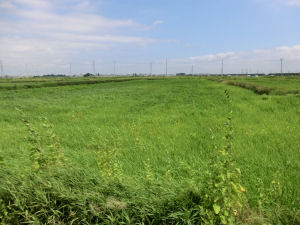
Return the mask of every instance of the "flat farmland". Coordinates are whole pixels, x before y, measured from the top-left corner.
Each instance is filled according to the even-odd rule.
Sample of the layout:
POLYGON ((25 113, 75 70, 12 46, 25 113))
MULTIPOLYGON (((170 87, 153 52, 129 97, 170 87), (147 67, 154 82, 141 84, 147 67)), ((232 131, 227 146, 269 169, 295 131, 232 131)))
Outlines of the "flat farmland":
MULTIPOLYGON (((0 221, 6 224, 33 223, 40 224, 300 224, 300 197, 300 99, 298 93, 300 86, 299 79, 294 77, 266 78, 225 78, 229 81, 244 82, 270 88, 271 92, 256 94, 251 90, 201 77, 172 77, 151 79, 113 78, 102 78, 108 82, 83 83, 74 85, 45 85, 38 88, 0 88, 0 221), (123 82, 111 82, 115 79, 124 79, 123 82)), ((7 80, 1 79, 0 87, 18 85, 19 80, 7 80)), ((62 78, 58 82, 78 82, 88 78, 62 78)), ((31 85, 58 83, 50 79, 43 82, 28 80, 31 85)))

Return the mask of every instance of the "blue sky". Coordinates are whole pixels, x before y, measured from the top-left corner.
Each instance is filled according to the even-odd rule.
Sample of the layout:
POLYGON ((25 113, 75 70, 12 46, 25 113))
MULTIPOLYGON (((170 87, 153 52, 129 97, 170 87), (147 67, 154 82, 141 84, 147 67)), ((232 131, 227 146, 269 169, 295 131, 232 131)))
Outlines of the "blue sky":
POLYGON ((96 72, 109 74, 113 73, 114 63, 118 74, 137 73, 150 73, 150 62, 152 62, 153 73, 164 73, 165 61, 168 57, 168 73, 184 72, 190 73, 193 67, 193 73, 220 73, 221 60, 224 60, 224 73, 257 72, 278 72, 280 68, 280 58, 284 58, 284 71, 300 72, 300 0, 144 0, 13 0, 0 0, 0 59, 3 65, 3 73, 14 75, 33 75, 51 73, 70 73, 70 63, 72 75, 88 72, 93 72, 92 62, 95 61, 96 72))

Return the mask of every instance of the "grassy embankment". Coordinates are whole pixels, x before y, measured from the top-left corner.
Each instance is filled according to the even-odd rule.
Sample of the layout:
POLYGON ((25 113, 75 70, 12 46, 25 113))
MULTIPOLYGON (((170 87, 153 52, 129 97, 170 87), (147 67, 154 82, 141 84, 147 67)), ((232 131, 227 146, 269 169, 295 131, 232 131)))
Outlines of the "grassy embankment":
POLYGON ((240 76, 236 77, 222 76, 217 76, 215 77, 210 77, 207 79, 218 81, 227 84, 244 88, 249 89, 253 91, 257 94, 270 94, 279 95, 296 94, 300 93, 300 76, 285 76, 265 77, 267 76, 261 77, 250 77, 240 76))
POLYGON ((300 147, 300 102, 298 96, 257 95, 248 90, 198 78, 139 80, 125 82, 13 90, 1 90, 0 95, 0 200, 0 221, 13 224, 34 222, 45 224, 73 223, 138 224, 187 224, 212 223, 217 224, 234 220, 233 224, 299 224, 300 147), (225 88, 229 90, 230 95, 229 100, 224 93, 225 88), (238 172, 235 168, 239 168, 241 172, 241 179, 238 172))
POLYGON ((114 77, 108 77, 110 76, 102 77, 98 77, 68 77, 46 78, 41 77, 29 78, 16 78, 4 79, 0 79, 0 90, 5 90, 28 89, 35 88, 50 87, 67 86, 72 85, 91 84, 95 84, 111 82, 118 82, 135 80, 146 79, 150 80, 159 78, 162 79, 162 77, 134 77, 130 76, 114 77))

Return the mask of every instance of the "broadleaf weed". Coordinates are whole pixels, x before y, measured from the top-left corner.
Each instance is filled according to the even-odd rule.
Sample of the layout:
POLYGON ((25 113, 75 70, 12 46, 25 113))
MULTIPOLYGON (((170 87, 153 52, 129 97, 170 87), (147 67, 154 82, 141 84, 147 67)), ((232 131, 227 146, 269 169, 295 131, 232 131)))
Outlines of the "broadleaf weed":
POLYGON ((119 181, 123 180, 122 179, 122 175, 118 161, 118 156, 117 149, 113 147, 114 148, 101 148, 99 147, 97 154, 97 163, 99 170, 100 175, 104 178, 115 179, 119 181))
POLYGON ((43 126, 47 132, 45 136, 41 135, 39 131, 33 126, 21 108, 16 108, 16 110, 20 112, 22 117, 22 120, 26 126, 28 133, 26 139, 30 146, 30 154, 32 161, 32 166, 35 172, 38 172, 42 170, 46 170, 48 171, 52 169, 60 167, 65 165, 65 159, 62 147, 57 136, 54 131, 53 126, 49 123, 48 119, 44 117, 39 120, 43 122, 43 126))

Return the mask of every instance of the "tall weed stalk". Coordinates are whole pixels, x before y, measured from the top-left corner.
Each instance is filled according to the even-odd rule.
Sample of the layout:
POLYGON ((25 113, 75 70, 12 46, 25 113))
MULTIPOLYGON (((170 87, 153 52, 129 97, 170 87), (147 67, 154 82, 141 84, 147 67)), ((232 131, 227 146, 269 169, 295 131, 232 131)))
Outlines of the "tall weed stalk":
POLYGON ((59 139, 54 131, 53 126, 49 123, 48 119, 44 117, 40 118, 40 121, 45 129, 46 135, 41 135, 39 131, 32 125, 29 119, 21 108, 16 108, 21 114, 22 120, 26 126, 28 133, 26 139, 30 146, 30 154, 32 162, 32 166, 35 172, 47 170, 48 171, 65 165, 65 157, 59 139))
POLYGON ((241 173, 240 169, 236 167, 233 156, 233 137, 232 114, 233 116, 232 107, 232 103, 229 92, 226 89, 224 93, 226 98, 228 109, 227 115, 227 120, 225 124, 226 134, 224 137, 225 141, 225 145, 219 148, 214 144, 214 151, 212 161, 210 162, 209 171, 207 171, 203 181, 202 194, 203 201, 200 208, 203 223, 208 224, 235 224, 236 219, 242 212, 243 208, 246 203, 246 198, 244 194, 245 190, 241 184, 241 173))

